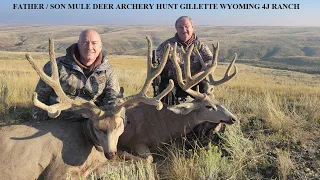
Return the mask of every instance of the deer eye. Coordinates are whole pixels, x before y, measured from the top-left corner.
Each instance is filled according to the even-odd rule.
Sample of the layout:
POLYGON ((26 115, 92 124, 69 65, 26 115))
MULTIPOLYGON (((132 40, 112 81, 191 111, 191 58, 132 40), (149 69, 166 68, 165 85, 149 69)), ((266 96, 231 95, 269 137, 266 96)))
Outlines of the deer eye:
POLYGON ((209 105, 205 106, 209 111, 213 110, 213 107, 211 106, 207 106, 209 105))

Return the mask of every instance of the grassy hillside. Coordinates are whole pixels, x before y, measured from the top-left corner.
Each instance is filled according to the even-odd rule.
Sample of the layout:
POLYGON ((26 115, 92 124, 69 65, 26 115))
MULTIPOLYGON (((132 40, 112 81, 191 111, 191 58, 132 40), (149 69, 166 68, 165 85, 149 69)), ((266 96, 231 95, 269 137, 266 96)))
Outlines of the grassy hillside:
MULTIPOLYGON (((320 28, 316 27, 225 27, 203 26, 196 26, 195 31, 202 40, 209 45, 213 43, 220 42, 220 56, 221 60, 231 59, 234 53, 238 53, 241 62, 258 66, 285 69, 311 73, 320 73, 320 28)), ((146 43, 145 36, 151 36, 155 47, 165 40, 173 36, 175 32, 174 26, 113 26, 111 25, 105 26, 14 26, 0 25, 1 29, 0 34, 0 51, 11 51, 24 52, 28 51, 47 52, 48 48, 48 38, 54 38, 56 43, 56 51, 60 53, 65 53, 65 49, 73 43, 76 42, 81 31, 88 28, 93 28, 101 34, 103 44, 106 49, 107 53, 115 55, 145 55, 146 51, 146 43)))
MULTIPOLYGON (((210 146, 208 150, 201 148, 194 150, 189 150, 172 146, 159 152, 160 160, 157 165, 157 174, 162 179, 320 179, 320 146, 319 142, 320 134, 319 130, 320 126, 320 75, 255 67, 244 64, 237 64, 239 71, 238 75, 228 83, 215 87, 215 95, 220 102, 239 118, 240 122, 231 126, 227 126, 225 133, 221 134, 222 143, 210 146)), ((1 52, 0 63, 0 124, 8 124, 20 121, 26 121, 30 119, 31 95, 35 87, 38 77, 27 61, 23 59, 23 53, 10 53, 11 60, 3 59, 5 53, 1 52), (8 88, 8 95, 4 98, 4 88, 8 88)), ((143 85, 136 79, 143 79, 146 74, 145 57, 137 56, 110 56, 111 62, 115 68, 121 84, 125 89, 126 96, 137 91, 143 85)), ((127 167, 108 164, 106 168, 105 179, 153 179, 154 172, 150 166, 139 163, 132 163, 127 167)), ((227 63, 220 63, 215 73, 216 78, 222 77, 227 67, 227 63)), ((42 53, 32 53, 34 59, 38 59, 37 63, 43 65, 48 57, 42 53)))

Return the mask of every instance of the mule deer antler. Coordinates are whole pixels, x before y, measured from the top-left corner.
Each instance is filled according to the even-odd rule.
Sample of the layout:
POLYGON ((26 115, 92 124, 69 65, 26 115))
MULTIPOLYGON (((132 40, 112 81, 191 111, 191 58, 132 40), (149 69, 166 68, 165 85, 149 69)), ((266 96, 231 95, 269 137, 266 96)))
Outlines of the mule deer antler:
POLYGON ((212 72, 216 69, 217 65, 217 56, 219 49, 219 45, 218 43, 217 48, 214 49, 214 55, 212 65, 206 69, 206 70, 194 75, 194 76, 191 75, 190 64, 190 57, 192 52, 194 48, 194 44, 189 48, 187 52, 182 48, 181 47, 182 53, 182 57, 184 60, 184 69, 186 78, 187 79, 183 80, 182 72, 177 60, 176 53, 177 47, 177 43, 175 43, 173 50, 173 56, 172 60, 174 65, 176 69, 177 79, 179 86, 185 91, 195 98, 199 99, 203 99, 206 95, 199 92, 191 89, 192 87, 204 79, 212 72))
MULTIPOLYGON (((212 73, 209 74, 209 79, 210 83, 208 84, 216 86, 224 83, 228 81, 234 77, 237 73, 237 68, 234 64, 236 59, 237 59, 237 54, 235 53, 234 57, 230 64, 229 65, 225 74, 223 78, 217 81, 214 80, 213 77, 212 73), (230 75, 230 71, 232 67, 234 67, 234 71, 233 74, 230 75)), ((213 48, 214 56, 214 62, 218 63, 217 62, 218 54, 215 53, 219 51, 219 41, 216 48, 214 44, 212 44, 213 48)), ((207 68, 205 66, 205 65, 204 61, 201 55, 197 49, 196 51, 200 59, 200 63, 201 63, 203 69, 207 68)))
POLYGON ((157 96, 152 98, 148 97, 146 93, 148 89, 151 85, 153 79, 155 78, 160 74, 164 67, 167 61, 169 55, 170 45, 168 44, 165 51, 163 58, 162 56, 161 64, 157 67, 159 68, 155 68, 152 63, 152 43, 150 38, 146 36, 146 38, 148 42, 148 47, 147 72, 147 76, 144 84, 142 89, 138 94, 132 95, 128 97, 123 98, 116 107, 113 112, 116 113, 120 111, 122 107, 124 107, 126 104, 130 104, 138 102, 143 102, 143 103, 152 105, 157 106, 157 110, 161 110, 163 106, 162 102, 159 100, 162 98, 171 91, 174 85, 173 81, 171 80, 170 79, 169 85, 166 89, 157 96))
MULTIPOLYGON (((55 118, 59 116, 62 110, 65 110, 70 108, 81 109, 88 109, 83 113, 86 117, 90 117, 93 121, 104 115, 106 112, 100 109, 95 105, 93 101, 88 101, 81 98, 77 98, 73 99, 69 98, 64 92, 60 84, 57 64, 54 53, 54 44, 52 39, 49 39, 49 52, 52 70, 52 74, 50 78, 46 73, 36 65, 33 59, 29 53, 25 54, 27 59, 43 81, 53 88, 53 89, 59 98, 60 102, 56 104, 49 106, 41 102, 37 98, 37 93, 35 92, 33 96, 33 101, 36 106, 48 112, 48 117, 55 118)), ((147 36, 148 44, 148 69, 147 78, 143 87, 140 93, 121 99, 119 103, 113 108, 112 113, 114 115, 119 113, 124 105, 129 104, 141 102, 148 104, 157 106, 157 109, 160 110, 163 106, 160 100, 162 98, 168 93, 170 92, 173 87, 173 81, 171 81, 168 87, 160 94, 156 97, 150 99, 146 94, 147 89, 150 85, 153 79, 160 74, 163 69, 168 57, 170 46, 167 46, 166 50, 165 55, 162 60, 163 61, 157 69, 152 66, 151 58, 150 54, 152 50, 151 40, 147 36)))

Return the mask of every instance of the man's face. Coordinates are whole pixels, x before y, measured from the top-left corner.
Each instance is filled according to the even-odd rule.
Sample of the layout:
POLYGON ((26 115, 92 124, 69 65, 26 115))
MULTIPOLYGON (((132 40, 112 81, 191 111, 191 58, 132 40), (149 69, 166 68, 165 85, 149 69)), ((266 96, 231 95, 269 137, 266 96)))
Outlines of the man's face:
POLYGON ((86 33, 81 36, 78 42, 78 46, 81 57, 80 60, 84 65, 89 66, 94 62, 99 55, 102 49, 102 46, 101 39, 98 33, 94 31, 87 31, 86 33))
POLYGON ((185 42, 190 39, 193 33, 193 28, 194 28, 190 21, 188 19, 184 19, 179 21, 178 22, 176 26, 177 33, 180 39, 185 42))

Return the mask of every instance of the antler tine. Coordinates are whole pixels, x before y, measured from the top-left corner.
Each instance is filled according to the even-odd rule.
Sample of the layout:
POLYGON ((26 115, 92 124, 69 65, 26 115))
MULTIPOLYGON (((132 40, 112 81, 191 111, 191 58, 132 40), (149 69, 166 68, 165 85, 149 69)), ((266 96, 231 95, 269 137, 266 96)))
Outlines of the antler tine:
MULTIPOLYGON (((177 43, 175 42, 173 49, 173 55, 171 59, 175 67, 176 71, 177 79, 178 83, 181 88, 185 87, 185 83, 184 83, 181 69, 176 58, 177 43)), ((183 48, 182 51, 184 51, 183 48)))
POLYGON ((146 36, 146 37, 148 44, 148 48, 147 63, 148 61, 147 66, 147 74, 148 74, 154 70, 155 68, 152 63, 152 44, 151 40, 149 36, 146 36))
POLYGON ((150 37, 147 36, 146 38, 148 42, 148 57, 147 62, 148 66, 147 73, 147 78, 140 93, 143 95, 146 95, 146 93, 151 84, 153 79, 159 75, 162 71, 167 61, 169 55, 170 45, 169 43, 167 46, 164 55, 161 60, 161 62, 158 68, 155 68, 152 64, 152 42, 150 38, 150 37))
POLYGON ((219 42, 217 42, 217 46, 216 46, 213 44, 212 44, 214 56, 213 54, 213 62, 212 63, 216 66, 217 66, 217 62, 219 54, 220 47, 219 42))
POLYGON ((215 81, 214 80, 212 74, 209 74, 209 77, 210 85, 214 85, 215 86, 222 84, 228 81, 234 77, 237 73, 237 68, 234 64, 237 58, 237 54, 235 53, 233 60, 231 62, 228 67, 224 76, 221 80, 215 81), (234 72, 230 75, 229 76, 232 67, 234 67, 234 72))
MULTIPOLYGON (((166 95, 173 89, 174 85, 174 81, 171 79, 170 78, 168 87, 164 90, 157 96, 153 99, 161 100, 159 99, 161 99, 166 95)), ((162 109, 161 107, 159 110, 162 109)))
POLYGON ((194 48, 194 44, 192 44, 188 49, 187 54, 184 50, 182 46, 182 52, 184 55, 185 56, 184 61, 185 67, 184 65, 185 74, 187 82, 191 81, 192 79, 190 65, 190 57, 192 52, 194 48))
MULTIPOLYGON (((185 52, 183 48, 182 47, 182 52, 184 60, 184 67, 186 75, 186 79, 187 80, 183 81, 182 72, 180 67, 176 58, 176 54, 177 44, 176 42, 173 49, 173 56, 172 60, 175 67, 176 68, 177 80, 180 87, 192 96, 199 99, 205 98, 205 95, 199 92, 195 91, 191 89, 193 86, 197 84, 208 76, 211 72, 215 70, 217 63, 213 63, 211 67, 210 67, 204 71, 197 74, 193 76, 191 76, 190 63, 190 57, 192 52, 194 48, 194 45, 189 48, 187 53, 185 52)), ((219 47, 218 43, 216 51, 215 49, 216 54, 218 54, 219 47)))
POLYGON ((169 55, 170 45, 168 44, 165 51, 164 56, 163 56, 160 64, 157 69, 152 66, 152 60, 151 56, 152 52, 152 44, 151 40, 148 36, 147 38, 148 44, 148 67, 147 76, 145 82, 141 91, 137 94, 129 96, 124 98, 115 106, 113 110, 113 114, 116 114, 120 112, 122 108, 123 107, 127 104, 132 104, 140 102, 147 104, 156 106, 158 110, 162 109, 163 105, 160 100, 162 98, 168 93, 171 91, 174 85, 173 81, 169 81, 169 85, 162 93, 157 96, 153 98, 148 97, 146 93, 148 89, 151 85, 153 79, 157 77, 162 71, 165 66, 166 63, 169 55))
POLYGON ((53 39, 49 38, 49 54, 50 60, 52 64, 52 78, 54 81, 58 81, 59 80, 59 76, 57 66, 57 64, 54 51, 54 43, 53 39))

